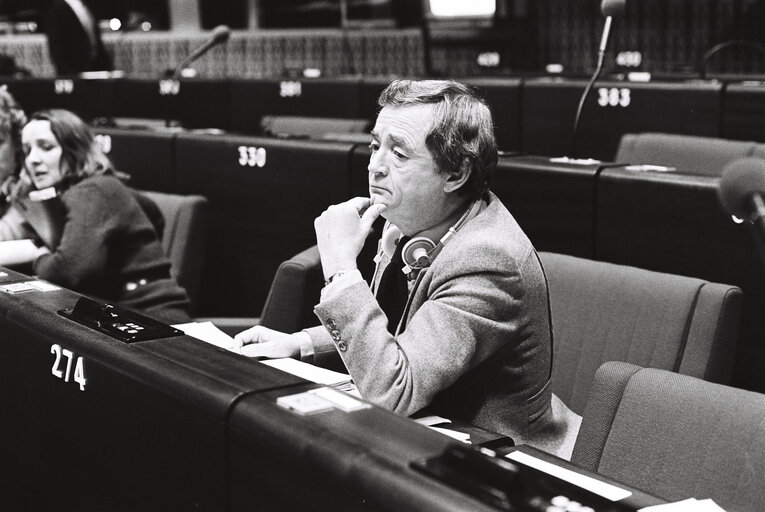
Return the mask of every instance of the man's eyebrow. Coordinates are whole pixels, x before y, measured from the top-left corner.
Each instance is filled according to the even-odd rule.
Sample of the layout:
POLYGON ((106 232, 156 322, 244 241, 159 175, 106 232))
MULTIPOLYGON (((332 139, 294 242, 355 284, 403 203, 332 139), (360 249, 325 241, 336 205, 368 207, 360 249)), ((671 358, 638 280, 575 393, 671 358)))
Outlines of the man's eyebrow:
POLYGON ((411 148, 410 143, 409 145, 405 138, 392 134, 389 137, 391 141, 392 141, 394 145, 402 147, 404 149, 410 150, 411 148))

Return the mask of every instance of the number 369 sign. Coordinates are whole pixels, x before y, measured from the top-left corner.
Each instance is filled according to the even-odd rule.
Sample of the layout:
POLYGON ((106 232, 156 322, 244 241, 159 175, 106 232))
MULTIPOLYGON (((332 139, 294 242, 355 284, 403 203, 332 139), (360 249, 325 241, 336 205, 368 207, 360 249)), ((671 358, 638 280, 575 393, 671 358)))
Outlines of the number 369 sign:
POLYGON ((84 361, 82 357, 76 355, 71 351, 67 349, 63 349, 60 345, 55 344, 51 346, 51 353, 54 357, 51 373, 56 377, 67 382, 73 381, 78 384, 81 391, 85 390, 87 380, 85 376, 84 361))

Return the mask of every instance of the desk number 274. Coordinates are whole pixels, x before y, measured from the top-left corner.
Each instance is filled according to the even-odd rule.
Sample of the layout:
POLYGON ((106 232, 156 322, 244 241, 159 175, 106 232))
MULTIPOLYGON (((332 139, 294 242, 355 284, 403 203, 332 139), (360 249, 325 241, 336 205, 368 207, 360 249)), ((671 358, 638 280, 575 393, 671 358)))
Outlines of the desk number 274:
POLYGON ((71 351, 67 349, 63 349, 60 345, 55 344, 51 346, 51 353, 55 355, 51 371, 54 376, 67 382, 72 380, 79 385, 81 391, 85 390, 87 380, 85 377, 83 357, 77 356, 71 351), (72 376, 72 370, 74 360, 74 370, 72 376))

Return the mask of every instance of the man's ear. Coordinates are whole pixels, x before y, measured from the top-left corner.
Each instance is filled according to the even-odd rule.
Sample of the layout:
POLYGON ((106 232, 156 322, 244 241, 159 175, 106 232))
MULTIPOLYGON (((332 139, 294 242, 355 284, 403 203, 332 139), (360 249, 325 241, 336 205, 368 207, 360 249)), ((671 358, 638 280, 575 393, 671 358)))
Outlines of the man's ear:
POLYGON ((444 191, 448 193, 453 192, 457 190, 466 183, 471 173, 470 159, 466 157, 461 162, 458 172, 450 173, 444 184, 444 191))

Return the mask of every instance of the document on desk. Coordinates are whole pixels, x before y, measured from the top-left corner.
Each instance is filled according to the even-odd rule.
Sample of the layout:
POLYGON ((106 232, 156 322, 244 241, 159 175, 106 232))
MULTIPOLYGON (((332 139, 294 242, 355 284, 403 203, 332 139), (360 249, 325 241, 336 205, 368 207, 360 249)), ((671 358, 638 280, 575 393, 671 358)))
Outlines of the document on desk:
MULTIPOLYGON (((323 368, 291 358, 263 359, 259 362, 316 383, 326 385, 358 397, 359 393, 348 374, 334 371, 323 368)), ((227 350, 231 350, 235 344, 232 337, 222 331, 209 321, 204 322, 194 322, 172 325, 188 335, 227 350)))
POLYGON ((632 493, 628 490, 612 485, 602 481, 543 460, 523 452, 519 451, 514 451, 505 456, 514 461, 534 468, 590 491, 612 501, 617 501, 629 497, 632 493))
POLYGON ((224 349, 231 350, 234 344, 233 338, 219 329, 210 321, 204 322, 195 322, 173 325, 173 327, 182 331, 188 335, 224 349))
POLYGON ((323 368, 291 358, 279 358, 275 359, 264 359, 259 362, 313 382, 330 386, 342 385, 351 381, 350 375, 343 373, 330 370, 323 368))
POLYGON ((682 500, 682 501, 647 507, 638 510, 638 512, 726 512, 718 505, 712 499, 697 500, 693 498, 682 500))

